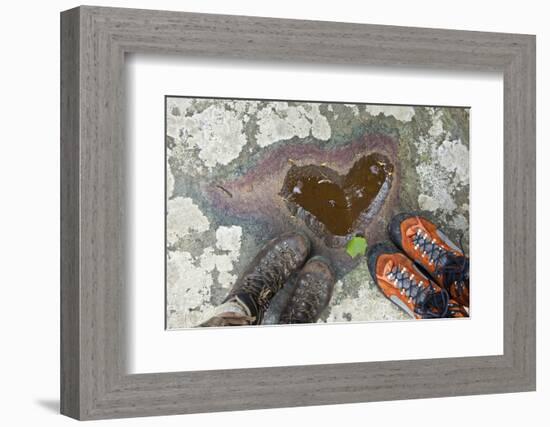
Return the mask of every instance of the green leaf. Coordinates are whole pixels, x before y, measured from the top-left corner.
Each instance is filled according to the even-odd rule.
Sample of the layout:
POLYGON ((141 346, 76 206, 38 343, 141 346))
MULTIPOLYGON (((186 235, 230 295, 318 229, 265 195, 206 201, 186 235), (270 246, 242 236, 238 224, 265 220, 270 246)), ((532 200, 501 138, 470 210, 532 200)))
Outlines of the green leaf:
POLYGON ((354 259, 357 255, 365 255, 367 248, 367 240, 363 237, 353 237, 347 244, 346 248, 346 252, 354 259))

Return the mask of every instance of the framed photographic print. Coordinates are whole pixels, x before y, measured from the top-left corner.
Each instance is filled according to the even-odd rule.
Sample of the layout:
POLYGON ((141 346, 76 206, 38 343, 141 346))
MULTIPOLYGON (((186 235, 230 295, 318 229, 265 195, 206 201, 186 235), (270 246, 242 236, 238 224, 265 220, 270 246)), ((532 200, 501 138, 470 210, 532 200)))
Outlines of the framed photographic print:
POLYGON ((61 390, 62 413, 81 420, 535 390, 535 273, 531 267, 535 254, 535 36, 94 7, 83 6, 62 13, 61 142, 62 177, 61 390))

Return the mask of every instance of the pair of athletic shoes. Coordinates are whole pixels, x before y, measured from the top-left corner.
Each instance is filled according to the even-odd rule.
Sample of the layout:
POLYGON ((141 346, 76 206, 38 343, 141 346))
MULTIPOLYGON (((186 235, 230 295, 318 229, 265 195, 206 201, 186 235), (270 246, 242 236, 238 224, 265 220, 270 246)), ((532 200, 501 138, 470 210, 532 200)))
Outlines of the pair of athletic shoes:
POLYGON ((383 242, 372 246, 367 254, 369 270, 375 282, 385 296, 412 317, 417 319, 434 318, 469 317, 469 259, 464 253, 461 242, 459 247, 440 229, 425 217, 412 213, 403 213, 395 216, 389 223, 388 232, 391 241, 383 242))

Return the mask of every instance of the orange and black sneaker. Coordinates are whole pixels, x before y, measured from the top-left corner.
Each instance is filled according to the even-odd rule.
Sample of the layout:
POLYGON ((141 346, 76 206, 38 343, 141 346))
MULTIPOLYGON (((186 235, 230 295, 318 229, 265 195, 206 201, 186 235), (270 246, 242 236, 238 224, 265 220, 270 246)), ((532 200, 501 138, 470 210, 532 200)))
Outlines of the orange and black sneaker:
POLYGON ((469 257, 465 255, 460 241, 460 248, 450 240, 448 236, 439 228, 423 216, 412 213, 403 213, 395 216, 389 223, 388 232, 392 241, 410 258, 422 267, 433 279, 439 286, 445 288, 453 299, 462 306, 469 307, 469 257))
POLYGON ((450 298, 448 292, 439 286, 420 271, 416 264, 388 241, 371 246, 367 255, 368 268, 374 281, 385 296, 413 318, 417 319, 459 317, 467 317, 467 313, 463 307, 450 298))

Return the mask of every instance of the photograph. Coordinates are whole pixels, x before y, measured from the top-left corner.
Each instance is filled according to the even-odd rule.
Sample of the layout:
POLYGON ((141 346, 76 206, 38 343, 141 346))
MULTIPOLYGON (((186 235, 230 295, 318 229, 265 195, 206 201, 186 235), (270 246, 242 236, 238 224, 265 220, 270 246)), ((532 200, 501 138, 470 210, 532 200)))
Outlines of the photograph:
POLYGON ((201 327, 242 326, 470 318, 469 248, 470 188, 470 107, 350 103, 310 100, 284 100, 203 97, 199 96, 165 95, 165 317, 167 330, 201 327))

